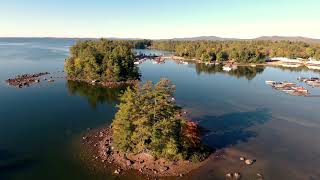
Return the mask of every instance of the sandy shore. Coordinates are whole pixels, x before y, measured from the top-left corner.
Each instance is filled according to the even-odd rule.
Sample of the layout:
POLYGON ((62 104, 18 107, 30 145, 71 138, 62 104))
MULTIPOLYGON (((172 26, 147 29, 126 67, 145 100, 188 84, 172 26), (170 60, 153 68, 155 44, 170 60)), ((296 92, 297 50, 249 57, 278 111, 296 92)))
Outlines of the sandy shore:
POLYGON ((197 163, 185 160, 172 162, 164 159, 155 159, 150 155, 145 153, 135 154, 124 154, 117 151, 111 146, 112 137, 112 133, 110 128, 105 128, 101 129, 91 130, 81 139, 83 148, 86 148, 86 152, 90 154, 93 159, 102 163, 103 167, 108 167, 108 169, 112 168, 111 169, 114 174, 121 174, 129 170, 133 170, 140 174, 155 177, 182 176, 183 176, 194 170, 199 168, 207 163, 209 158, 207 160, 197 163))

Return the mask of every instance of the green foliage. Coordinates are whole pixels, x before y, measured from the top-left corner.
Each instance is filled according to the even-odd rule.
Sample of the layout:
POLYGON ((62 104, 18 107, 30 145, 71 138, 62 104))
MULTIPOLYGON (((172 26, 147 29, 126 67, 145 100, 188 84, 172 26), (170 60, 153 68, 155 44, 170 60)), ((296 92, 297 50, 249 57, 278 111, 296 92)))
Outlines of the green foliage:
POLYGON ((215 60, 215 58, 210 58, 210 52, 216 53, 216 60, 221 61, 231 59, 241 63, 259 63, 264 62, 266 58, 271 57, 305 58, 314 57, 320 59, 320 44, 309 44, 302 42, 278 41, 260 41, 256 40, 248 41, 242 40, 244 41, 174 41, 170 40, 166 41, 152 41, 152 48, 162 50, 174 51, 176 55, 188 58, 194 58, 199 59, 203 61, 215 60))
POLYGON ((85 80, 115 81, 123 81, 135 79, 139 78, 138 68, 134 64, 134 56, 131 50, 132 45, 128 42, 122 41, 111 41, 102 39, 98 41, 80 41, 70 48, 70 57, 66 59, 65 64, 65 70, 69 77, 85 80))
POLYGON ((226 52, 222 51, 220 51, 217 55, 217 61, 227 61, 229 56, 226 52))
POLYGON ((133 44, 135 45, 133 45, 135 49, 145 49, 151 46, 151 40, 143 39, 145 40, 139 40, 133 41, 133 44))
POLYGON ((113 144, 116 149, 125 152, 139 153, 144 152, 152 153, 155 157, 163 157, 171 160, 184 159, 190 159, 195 153, 199 153, 198 149, 202 147, 199 136, 197 125, 181 117, 180 109, 172 98, 175 91, 175 87, 168 79, 161 79, 158 83, 154 85, 149 81, 141 86, 136 86, 133 88, 128 88, 121 97, 121 102, 112 125, 113 131, 113 144))
POLYGON ((134 113, 135 107, 135 99, 136 94, 129 88, 128 88, 121 98, 121 102, 124 102, 118 106, 120 110, 119 111, 115 116, 115 121, 113 121, 113 140, 114 146, 123 151, 129 151, 133 148, 133 144, 131 142, 131 137, 133 133, 133 123, 131 119, 132 114, 134 113))
POLYGON ((306 54, 310 57, 314 57, 315 53, 315 50, 313 48, 309 47, 307 48, 306 49, 306 54))
POLYGON ((215 61, 217 58, 216 54, 212 49, 211 51, 207 51, 202 53, 201 56, 201 60, 205 62, 215 61))

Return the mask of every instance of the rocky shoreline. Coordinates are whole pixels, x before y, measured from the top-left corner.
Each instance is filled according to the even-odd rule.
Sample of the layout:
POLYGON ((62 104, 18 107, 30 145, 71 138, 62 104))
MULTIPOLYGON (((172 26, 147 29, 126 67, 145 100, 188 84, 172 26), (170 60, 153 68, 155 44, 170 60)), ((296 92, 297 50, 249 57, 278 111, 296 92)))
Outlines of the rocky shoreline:
POLYGON ((199 168, 207 163, 208 159, 201 162, 193 162, 185 160, 177 161, 170 161, 163 159, 157 159, 153 158, 150 154, 146 153, 132 154, 127 154, 121 153, 117 151, 113 148, 111 144, 112 140, 112 132, 110 128, 103 128, 105 129, 94 130, 90 130, 86 135, 82 137, 82 143, 85 149, 87 148, 86 152, 90 153, 90 157, 92 157, 96 161, 100 161, 104 167, 112 167, 113 174, 118 175, 123 173, 129 170, 133 170, 140 174, 155 177, 169 177, 167 176, 179 177, 183 176, 187 174, 191 171, 199 168))
POLYGON ((96 80, 85 80, 77 78, 71 77, 66 77, 66 80, 71 81, 83 82, 91 85, 99 85, 103 87, 110 88, 129 85, 134 85, 140 82, 139 80, 135 80, 119 81, 109 81, 103 82, 96 80))

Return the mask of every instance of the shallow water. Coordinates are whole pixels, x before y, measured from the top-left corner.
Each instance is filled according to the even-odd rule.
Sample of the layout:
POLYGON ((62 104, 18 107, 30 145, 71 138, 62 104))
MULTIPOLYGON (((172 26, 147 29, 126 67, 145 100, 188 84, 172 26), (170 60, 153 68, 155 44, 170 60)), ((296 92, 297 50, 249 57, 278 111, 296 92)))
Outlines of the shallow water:
MULTIPOLYGON (((178 103, 188 110, 190 117, 204 127, 208 132, 204 138, 205 143, 214 148, 225 151, 229 156, 224 160, 217 162, 213 161, 206 166, 183 178, 188 179, 223 179, 226 172, 241 171, 243 179, 255 179, 255 173, 262 173, 266 179, 320 179, 320 171, 317 167, 320 163, 320 102, 320 97, 301 97, 288 95, 274 90, 265 84, 265 80, 285 80, 297 82, 297 76, 319 76, 319 72, 302 69, 294 70, 269 67, 240 67, 236 70, 228 73, 221 71, 221 67, 212 67, 196 64, 180 65, 173 61, 168 61, 164 64, 155 64, 148 61, 140 65, 143 81, 149 80, 157 81, 162 77, 166 77, 172 80, 177 86, 176 98, 178 103), (241 155, 258 160, 252 167, 244 166, 236 159, 241 155)), ((48 71, 54 77, 62 77, 63 63, 68 54, 68 47, 73 44, 76 40, 68 39, 0 39, 0 179, 115 179, 109 173, 93 172, 78 158, 78 153, 72 142, 88 129, 110 124, 116 110, 117 98, 121 89, 105 89, 97 87, 91 87, 81 83, 67 82, 62 78, 56 78, 54 83, 43 82, 28 88, 19 89, 7 86, 4 80, 17 74, 48 71)), ((310 89, 312 94, 320 95, 320 89, 310 89)), ((125 175, 119 179, 135 179, 130 175, 125 175)))

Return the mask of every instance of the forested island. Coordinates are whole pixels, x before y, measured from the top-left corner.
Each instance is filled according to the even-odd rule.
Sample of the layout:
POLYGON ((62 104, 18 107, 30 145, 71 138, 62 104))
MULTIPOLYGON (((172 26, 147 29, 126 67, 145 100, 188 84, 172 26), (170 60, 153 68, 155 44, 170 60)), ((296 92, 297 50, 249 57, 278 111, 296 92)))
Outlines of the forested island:
POLYGON ((119 110, 116 114, 112 125, 113 133, 113 144, 115 148, 122 152, 135 153, 147 152, 151 154, 155 157, 173 160, 179 160, 186 159, 196 161, 202 161, 206 155, 202 151, 204 147, 201 145, 199 131, 197 125, 193 122, 184 117, 180 107, 176 105, 174 97, 175 87, 168 79, 161 79, 157 84, 153 85, 151 81, 146 82, 143 86, 136 86, 133 88, 128 88, 121 98, 121 102, 119 106, 119 110))
MULTIPOLYGON (((157 176, 179 176, 201 166, 210 153, 210 149, 201 142, 199 126, 196 123, 186 118, 181 107, 177 106, 174 98, 175 86, 167 79, 161 79, 158 83, 154 84, 150 81, 142 85, 136 85, 132 87, 128 87, 121 97, 117 112, 110 128, 105 128, 99 134, 102 139, 99 143, 98 149, 99 155, 104 162, 109 162, 119 166, 114 173, 119 174, 122 170, 133 169, 137 170, 144 174, 151 174, 157 176)), ((87 140, 87 138, 82 139, 87 140)))
POLYGON ((131 49, 133 48, 132 43, 127 41, 114 41, 103 39, 95 41, 80 41, 70 48, 70 57, 65 60, 65 71, 67 74, 69 80, 76 80, 90 82, 97 82, 103 85, 107 86, 115 84, 127 83, 129 84, 139 79, 140 77, 138 68, 134 64, 134 55, 131 49))

